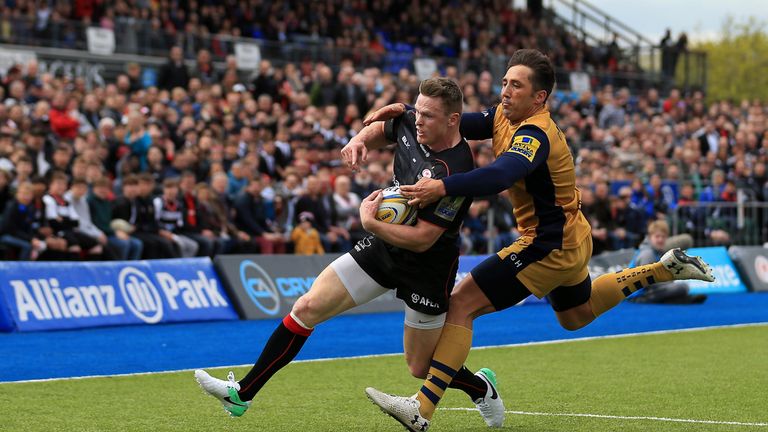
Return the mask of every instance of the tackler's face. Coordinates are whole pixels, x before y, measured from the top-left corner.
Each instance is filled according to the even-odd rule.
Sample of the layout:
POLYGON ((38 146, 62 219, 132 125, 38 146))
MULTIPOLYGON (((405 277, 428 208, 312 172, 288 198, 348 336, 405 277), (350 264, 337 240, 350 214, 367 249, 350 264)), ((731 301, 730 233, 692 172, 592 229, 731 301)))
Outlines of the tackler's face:
POLYGON ((504 116, 512 123, 518 123, 524 120, 534 113, 538 108, 546 99, 546 91, 543 90, 535 91, 531 79, 534 72, 531 68, 523 65, 515 65, 508 69, 502 81, 501 99, 501 103, 504 116))
POLYGON ((420 144, 431 147, 442 142, 448 133, 450 127, 455 120, 447 113, 440 98, 419 95, 415 105, 417 140, 420 144))

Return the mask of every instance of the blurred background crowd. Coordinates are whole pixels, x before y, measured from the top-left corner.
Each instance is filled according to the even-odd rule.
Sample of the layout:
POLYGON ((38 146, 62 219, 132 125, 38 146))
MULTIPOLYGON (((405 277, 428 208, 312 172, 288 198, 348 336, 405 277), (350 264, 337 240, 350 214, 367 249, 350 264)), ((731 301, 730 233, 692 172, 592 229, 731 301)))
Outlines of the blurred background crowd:
MULTIPOLYGON (((459 82, 465 96, 465 111, 480 111, 499 103, 499 71, 516 48, 535 47, 547 53, 559 69, 618 73, 637 69, 637 65, 624 59, 615 44, 589 45, 530 11, 511 9, 504 1, 483 1, 483 8, 460 2, 348 1, 303 2, 258 0, 209 2, 159 0, 61 2, 6 0, 0 22, 0 38, 20 43, 44 36, 74 49, 83 38, 71 23, 92 23, 116 29, 118 43, 153 48, 168 54, 152 85, 146 85, 139 63, 127 63, 124 72, 103 85, 89 86, 83 78, 41 72, 36 61, 10 66, 0 82, 0 183, 0 242, 4 259, 129 259, 211 255, 223 253, 301 253, 345 252, 364 235, 357 214, 361 198, 391 183, 393 152, 386 150, 371 152, 366 169, 353 173, 340 163, 340 150, 361 128, 366 113, 392 102, 414 103, 420 81, 412 69, 387 60, 395 52, 414 52, 458 59, 438 72, 459 82), (332 64, 307 58, 297 61, 263 59, 255 71, 240 71, 225 36, 247 36, 276 42, 310 39, 351 53, 332 64)), ((639 245, 651 220, 667 219, 674 233, 690 233, 699 245, 767 242, 765 202, 768 198, 768 106, 758 100, 707 101, 702 91, 630 86, 620 79, 590 80, 592 91, 558 91, 549 99, 550 110, 572 147, 584 212, 592 224, 596 253, 639 245)), ((510 203, 501 197, 486 197, 473 203, 461 234, 463 253, 487 253, 517 237, 510 203)), ((471 141, 478 167, 493 162, 490 141, 471 141)))

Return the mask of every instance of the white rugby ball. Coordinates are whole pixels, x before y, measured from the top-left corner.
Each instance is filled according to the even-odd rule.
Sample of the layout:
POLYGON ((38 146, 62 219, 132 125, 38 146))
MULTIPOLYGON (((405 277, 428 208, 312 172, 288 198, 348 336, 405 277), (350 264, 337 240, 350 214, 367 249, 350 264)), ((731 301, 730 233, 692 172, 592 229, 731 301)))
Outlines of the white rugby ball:
POLYGON ((383 198, 376 215, 376 219, 391 224, 412 225, 416 222, 417 210, 416 208, 408 204, 408 199, 401 194, 399 187, 390 187, 383 190, 383 198))

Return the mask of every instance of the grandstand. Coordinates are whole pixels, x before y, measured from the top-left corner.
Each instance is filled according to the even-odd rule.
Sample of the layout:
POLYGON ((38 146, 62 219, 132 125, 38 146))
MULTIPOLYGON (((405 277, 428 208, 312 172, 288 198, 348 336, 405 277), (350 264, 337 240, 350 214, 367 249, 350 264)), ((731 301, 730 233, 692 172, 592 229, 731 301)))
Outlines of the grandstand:
MULTIPOLYGON (((761 382, 740 375, 739 349, 760 343, 768 319, 750 291, 768 291, 768 163, 768 102, 707 99, 707 55, 687 47, 685 39, 653 41, 584 0, 516 1, 294 0, 185 0, 53 1, 13 0, 0 5, 0 235, 0 359, 0 371, 0 419, 12 408, 8 381, 140 373, 236 364, 252 360, 210 348, 198 358, 195 343, 217 344, 231 325, 243 334, 267 335, 274 323, 247 321, 283 317, 326 265, 366 236, 359 219, 360 201, 373 191, 391 185, 394 154, 389 149, 371 151, 365 168, 354 173, 340 161, 341 148, 362 129, 365 115, 394 102, 414 103, 420 80, 435 74, 458 81, 469 113, 496 106, 509 55, 519 48, 539 48, 555 62, 557 85, 548 107, 572 150, 583 212, 593 228, 593 276, 628 266, 652 221, 667 220, 672 235, 690 234, 695 251, 714 263, 718 286, 691 285, 693 294, 734 293, 709 302, 703 312, 682 308, 660 312, 651 305, 626 304, 588 337, 751 323, 742 341, 731 328, 703 336, 732 356, 725 367, 738 383, 761 382), (318 231, 320 244, 296 247, 294 234, 303 221, 318 231), (131 340, 111 369, 109 354, 91 355, 106 346, 120 346, 121 337, 131 340), (49 370, 50 347, 74 354, 69 362, 49 370), (113 327, 77 333, 74 328, 113 327), (24 355, 13 356, 17 344, 24 355)), ((484 258, 519 237, 510 202, 502 195, 475 199, 462 229, 459 279, 484 258)), ((371 316, 357 315, 321 333, 332 350, 312 346, 305 360, 399 353, 402 334, 387 334, 371 316), (368 332, 349 342, 343 334, 351 328, 371 329, 389 345, 367 344, 368 332)), ((528 321, 543 320, 544 312, 527 306, 523 321, 512 312, 485 324, 514 333, 491 337, 479 330, 482 345, 522 344, 574 338, 553 323, 544 335, 519 335, 538 332, 528 321)), ((387 323, 402 329, 402 302, 390 294, 354 312, 385 312, 387 323)), ((220 426, 201 405, 192 416, 200 425, 161 424, 156 430, 211 430, 220 426)), ((111 425, 89 423, 76 414, 64 430, 118 430, 131 421, 124 412, 111 425)), ((686 413, 666 412, 662 397, 652 396, 647 418, 687 422, 686 413)), ((469 141, 478 167, 490 164, 494 157, 490 141, 469 141)), ((134 403, 155 377, 145 377, 127 405, 149 419, 155 407, 134 403)), ((651 349, 664 355, 670 339, 695 346, 695 335, 670 335, 651 349)), ((728 384, 723 377, 708 389, 681 387, 680 393, 716 395, 728 384)), ((764 413, 750 405, 743 425, 766 427, 764 413)), ((292 421, 271 405, 267 424, 285 428, 292 421)), ((685 375, 671 369, 658 382, 672 386, 685 375)), ((590 364, 610 364, 620 350, 605 346, 607 354, 590 364)), ((694 400, 696 418, 706 418, 709 400, 694 400)), ((600 422, 578 428, 558 423, 565 430, 596 430, 605 426, 600 422)), ((738 411, 723 407, 725 414, 712 419, 739 420, 738 411)), ((537 414, 540 398, 528 401, 524 415, 537 414)), ((703 365, 687 385, 696 386, 706 378, 703 365)), ((25 419, 13 417, 11 430, 26 430, 25 419)), ((622 407, 622 420, 633 421, 634 406, 622 407)), ((336 431, 340 423, 326 415, 323 426, 336 431)), ((147 420, 126 429, 145 430, 155 427, 147 420)), ((616 345, 642 351, 633 338, 616 345)), ((484 358, 500 362, 502 356, 489 351, 484 358)), ((741 422, 717 422, 724 430, 741 422)), ((633 355, 635 367, 646 358, 633 355)), ((187 373, 173 385, 191 380, 187 373)), ((544 302, 530 297, 525 305, 544 302)))

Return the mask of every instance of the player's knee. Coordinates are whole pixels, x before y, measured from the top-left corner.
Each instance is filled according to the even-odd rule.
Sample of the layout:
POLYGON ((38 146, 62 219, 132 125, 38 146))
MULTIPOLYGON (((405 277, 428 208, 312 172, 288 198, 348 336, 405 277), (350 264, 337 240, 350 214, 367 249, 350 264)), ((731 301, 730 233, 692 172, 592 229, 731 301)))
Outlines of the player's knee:
POLYGON ((316 301, 309 295, 300 296, 294 304, 291 312, 303 322, 309 325, 316 321, 321 312, 316 301))

